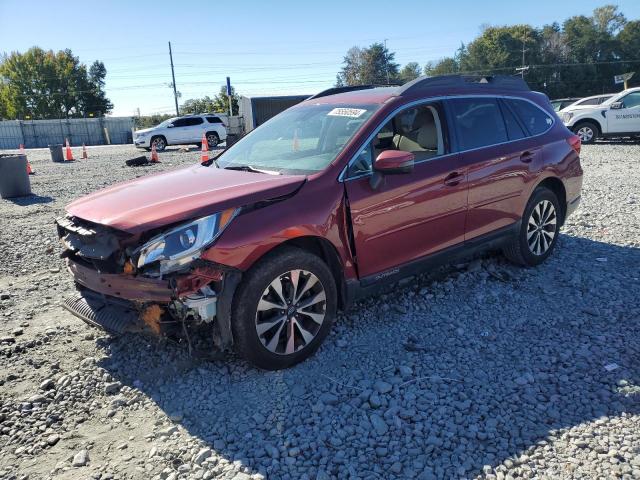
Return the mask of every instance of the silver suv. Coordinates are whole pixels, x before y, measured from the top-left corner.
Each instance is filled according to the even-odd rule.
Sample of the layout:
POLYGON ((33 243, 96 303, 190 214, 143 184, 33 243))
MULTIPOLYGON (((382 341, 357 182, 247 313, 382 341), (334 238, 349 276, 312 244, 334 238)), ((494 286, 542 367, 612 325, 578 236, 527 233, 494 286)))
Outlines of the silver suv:
POLYGON ((210 148, 214 148, 221 142, 226 141, 227 131, 223 120, 225 116, 217 114, 198 114, 171 118, 154 127, 135 131, 133 140, 136 147, 150 150, 153 144, 157 151, 162 151, 169 145, 200 144, 203 134, 205 134, 210 148))

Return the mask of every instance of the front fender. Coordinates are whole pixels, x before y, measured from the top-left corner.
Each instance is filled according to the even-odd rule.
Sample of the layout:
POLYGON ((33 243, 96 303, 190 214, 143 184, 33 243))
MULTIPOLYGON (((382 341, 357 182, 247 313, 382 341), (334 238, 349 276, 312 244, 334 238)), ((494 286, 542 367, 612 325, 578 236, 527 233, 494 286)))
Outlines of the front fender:
POLYGON ((355 269, 353 260, 347 246, 348 240, 345 234, 346 230, 347 214, 344 203, 344 191, 341 184, 336 184, 332 189, 312 182, 306 184, 298 193, 286 199, 257 208, 250 205, 245 208, 244 212, 235 218, 217 242, 202 255, 203 259, 246 271, 261 258, 275 248, 284 243, 300 237, 318 237, 328 240, 335 248, 343 265, 345 278, 355 277, 355 269))

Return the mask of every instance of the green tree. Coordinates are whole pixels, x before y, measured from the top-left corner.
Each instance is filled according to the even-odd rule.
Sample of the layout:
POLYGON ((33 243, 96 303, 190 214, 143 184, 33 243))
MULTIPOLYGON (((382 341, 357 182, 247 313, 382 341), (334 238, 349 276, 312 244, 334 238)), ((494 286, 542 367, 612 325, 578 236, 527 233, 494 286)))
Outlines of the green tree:
POLYGON ((405 83, 418 78, 421 74, 421 70, 420 65, 416 62, 409 62, 402 68, 399 74, 399 79, 401 83, 405 83))
POLYGON ((212 112, 214 111, 214 100, 208 96, 203 97, 195 99, 189 99, 184 102, 180 107, 181 114, 192 114, 212 112))
POLYGON ((101 62, 94 63, 89 71, 69 49, 55 53, 34 46, 23 54, 16 52, 4 56, 0 63, 0 82, 3 86, 0 90, 1 113, 8 118, 21 118, 28 116, 35 118, 56 118, 81 117, 89 113, 108 113, 114 107, 104 94, 104 81, 106 70, 101 62))
MULTIPOLYGON (((210 112, 225 113, 229 113, 229 106, 228 97, 226 91, 226 86, 221 86, 218 94, 213 98, 207 96, 197 99, 190 99, 184 102, 180 108, 180 112, 184 114, 191 113, 206 113, 210 112)), ((237 116, 239 109, 238 104, 239 100, 239 96, 235 91, 234 87, 231 87, 233 114, 237 116)))
POLYGON ((399 65, 394 62, 395 57, 395 53, 391 52, 381 43, 374 43, 367 48, 353 47, 349 49, 343 60, 343 66, 336 79, 336 86, 365 85, 370 84, 381 85, 398 81, 398 71, 399 65))

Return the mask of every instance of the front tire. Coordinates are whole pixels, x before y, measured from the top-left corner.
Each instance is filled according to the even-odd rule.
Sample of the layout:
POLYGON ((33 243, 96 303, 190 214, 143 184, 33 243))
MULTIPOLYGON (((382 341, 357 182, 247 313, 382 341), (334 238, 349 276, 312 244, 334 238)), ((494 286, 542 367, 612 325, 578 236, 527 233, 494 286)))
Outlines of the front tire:
POLYGON ((167 143, 166 139, 162 136, 156 136, 151 139, 150 144, 152 147, 155 143, 156 152, 160 152, 164 151, 167 145, 167 143))
POLYGON ((558 239, 562 212, 558 199, 554 192, 544 187, 538 187, 533 193, 525 209, 522 219, 520 230, 508 245, 503 248, 504 255, 514 263, 525 266, 535 266, 541 264, 550 256, 554 249, 558 239))
POLYGON ((250 270, 237 290, 234 300, 232 323, 235 346, 242 356, 257 367, 268 370, 277 370, 295 365, 313 354, 327 335, 335 318, 337 306, 337 291, 334 278, 328 266, 318 257, 297 248, 287 248, 262 260, 250 270))
POLYGON ((590 144, 594 143, 597 138, 599 134, 599 129, 597 125, 592 122, 586 121, 578 124, 572 129, 575 134, 580 138, 582 144, 590 144))

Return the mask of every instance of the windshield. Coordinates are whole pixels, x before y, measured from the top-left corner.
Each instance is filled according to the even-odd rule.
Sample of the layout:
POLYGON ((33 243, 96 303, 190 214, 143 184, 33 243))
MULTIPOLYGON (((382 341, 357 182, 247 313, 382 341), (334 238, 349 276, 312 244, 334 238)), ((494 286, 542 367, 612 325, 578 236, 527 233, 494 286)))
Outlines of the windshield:
POLYGON ((217 162, 221 168, 251 167, 255 170, 292 174, 311 174, 325 169, 337 156, 348 142, 379 107, 379 105, 359 105, 355 107, 348 105, 310 105, 295 107, 284 111, 253 131, 220 156, 217 162))

